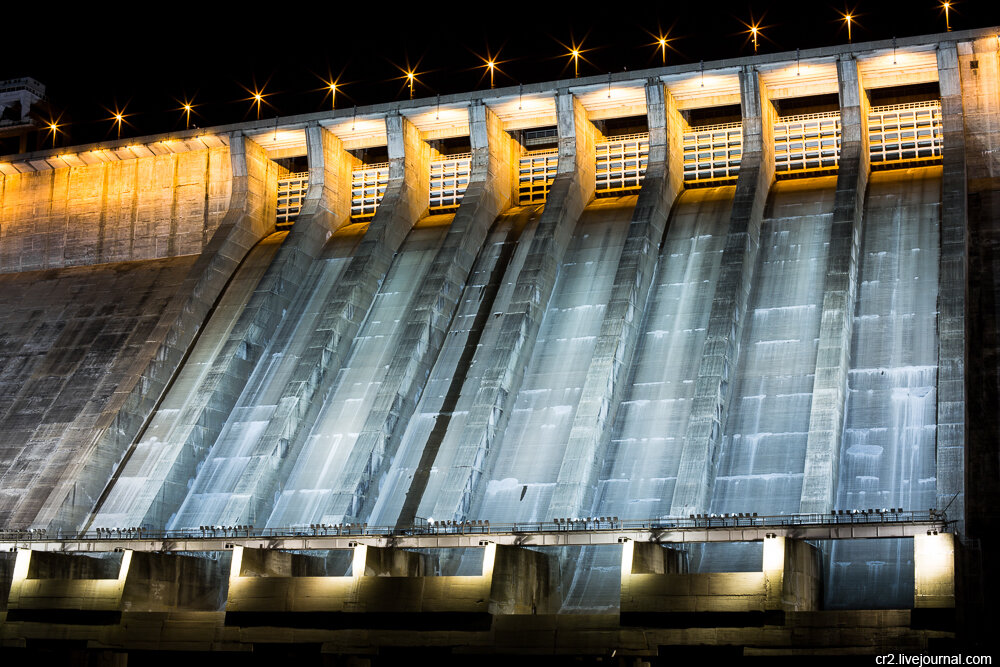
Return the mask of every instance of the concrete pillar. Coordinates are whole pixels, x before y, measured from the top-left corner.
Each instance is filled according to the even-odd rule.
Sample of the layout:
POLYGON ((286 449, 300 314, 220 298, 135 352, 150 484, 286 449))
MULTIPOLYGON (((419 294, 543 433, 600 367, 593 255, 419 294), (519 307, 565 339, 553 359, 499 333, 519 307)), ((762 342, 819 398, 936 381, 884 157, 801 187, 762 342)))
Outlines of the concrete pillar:
POLYGON ((914 561, 914 607, 918 609, 927 608, 947 608, 955 606, 955 550, 954 537, 950 532, 932 535, 916 535, 913 539, 914 561))
POLYGON ((272 451, 272 466, 247 467, 239 483, 247 500, 230 502, 219 523, 237 523, 269 515, 277 485, 285 472, 285 463, 294 462, 301 444, 300 431, 309 426, 338 373, 390 267, 393 257, 415 222, 427 213, 429 198, 429 146, 421 138, 418 129, 398 113, 386 118, 389 159, 389 181, 381 203, 350 263, 323 308, 321 317, 279 400, 278 405, 260 438, 258 451, 272 451))
MULTIPOLYGON (((317 126, 307 127, 307 155, 310 167, 310 184, 301 214, 230 330, 222 347, 196 386, 176 389, 194 395, 177 403, 183 405, 169 433, 170 442, 164 443, 155 438, 140 440, 132 449, 138 452, 151 446, 161 450, 157 474, 151 475, 149 470, 134 470, 125 466, 119 473, 122 477, 139 476, 145 479, 137 496, 130 501, 132 512, 125 525, 163 526, 180 506, 188 491, 188 484, 210 450, 283 317, 300 291, 310 266, 319 256, 326 241, 333 231, 349 221, 351 169, 358 160, 344 150, 337 136, 317 126), (163 458, 163 447, 170 447, 169 457, 163 458)), ((111 480, 111 494, 118 475, 111 480)))
POLYGON ((679 136, 684 126, 672 98, 657 78, 646 83, 647 114, 650 139, 648 166, 618 264, 610 298, 584 384, 555 489, 549 507, 548 517, 566 517, 588 512, 593 500, 593 494, 638 339, 650 286, 653 280, 668 216, 673 202, 683 188, 682 149, 679 136))
MULTIPOLYGON (((232 194, 229 209, 212 238, 161 316, 153 333, 89 432, 87 442, 73 441, 74 452, 69 464, 59 471, 59 479, 51 485, 40 484, 35 487, 39 493, 51 488, 39 511, 14 513, 10 525, 28 525, 73 531, 83 526, 121 460, 155 409, 214 305, 246 254, 274 224, 274 210, 266 207, 267 195, 262 191, 270 179, 271 163, 260 148, 239 133, 230 136, 230 152, 233 174, 232 194)), ((25 497, 23 507, 38 507, 38 500, 25 497)))
POLYGON ((518 276, 510 304, 501 321, 497 347, 484 356, 485 371, 464 428, 454 465, 446 472, 447 478, 431 508, 422 506, 418 514, 442 520, 462 518, 467 512, 473 491, 486 466, 494 442, 505 426, 533 348, 536 336, 554 287, 557 274, 575 225, 595 190, 595 127, 588 119, 584 107, 564 88, 556 95, 559 139, 559 166, 522 269, 518 276))
POLYGON ((380 477, 394 456, 406 425, 414 410, 442 346, 474 263, 494 221, 511 204, 520 147, 506 131, 494 113, 481 103, 469 107, 472 154, 470 181, 444 241, 419 287, 415 301, 408 314, 403 335, 379 388, 378 393, 344 469, 345 473, 337 478, 331 501, 322 514, 354 522, 366 514, 362 509, 374 502, 373 489, 377 489, 380 477))
POLYGON ((814 611, 821 608, 822 600, 820 553, 818 549, 809 543, 796 539, 781 537, 773 537, 764 539, 763 558, 763 567, 766 596, 765 609, 788 611, 814 611))
POLYGON ((707 510, 712 494, 719 448, 731 391, 730 375, 736 371, 744 317, 759 248, 759 236, 764 207, 774 175, 773 138, 773 108, 755 70, 745 67, 740 73, 741 102, 743 117, 743 153, 716 291, 714 296, 687 429, 670 511, 671 516, 682 516, 707 510))
POLYGON ((1000 84, 996 38, 986 38, 938 47, 938 68, 944 127, 944 162, 939 276, 938 359, 937 492, 939 509, 947 507, 948 519, 958 519, 956 533, 969 535, 959 581, 957 619, 960 636, 970 647, 986 647, 994 629, 992 609, 1000 592, 1000 574, 994 564, 1000 551, 1000 460, 997 455, 1000 427, 997 398, 1000 393, 1000 316, 996 310, 1000 299, 1000 143, 1000 84), (972 363, 965 367, 965 353, 972 363))
MULTIPOLYGON (((939 83, 942 108, 943 144, 942 204, 938 286, 938 348, 936 474, 937 480, 936 509, 948 508, 948 518, 963 521, 965 514, 965 481, 966 457, 974 465, 968 470, 971 476, 991 470, 989 488, 996 484, 998 469, 994 461, 997 426, 995 409, 991 407, 980 414, 990 438, 987 457, 979 460, 976 454, 975 421, 970 428, 969 452, 966 448, 965 402, 966 282, 969 262, 978 263, 969 253, 969 229, 984 221, 973 220, 969 205, 974 200, 982 201, 979 193, 971 192, 990 171, 980 152, 995 140, 985 139, 991 129, 995 132, 997 126, 989 121, 989 103, 979 95, 992 89, 994 115, 996 111, 996 65, 984 57, 981 71, 972 72, 971 63, 977 56, 960 59, 956 44, 943 44, 937 52, 939 83), (963 101, 968 102, 973 117, 966 126, 963 101), (969 95, 963 99, 964 86, 969 86, 969 95), (967 147, 966 132, 974 145, 967 147)), ((978 348, 978 355, 996 355, 995 349, 978 348)), ((970 387, 979 372, 975 364, 970 370, 970 387)), ((973 317, 970 324, 974 331, 980 318, 973 317)), ((988 265, 995 261, 990 257, 981 259, 988 265)), ((996 402, 994 393, 988 401, 991 406, 996 402)), ((969 307, 974 308, 974 297, 971 293, 969 307)), ((982 361, 991 368, 985 356, 982 361)))
POLYGON ((834 508, 846 405, 847 387, 858 272, 858 262, 865 195, 870 164, 867 124, 868 110, 867 97, 859 79, 856 61, 846 56, 837 62, 841 112, 841 148, 822 306, 820 334, 816 362, 800 508, 801 513, 825 513, 834 508))

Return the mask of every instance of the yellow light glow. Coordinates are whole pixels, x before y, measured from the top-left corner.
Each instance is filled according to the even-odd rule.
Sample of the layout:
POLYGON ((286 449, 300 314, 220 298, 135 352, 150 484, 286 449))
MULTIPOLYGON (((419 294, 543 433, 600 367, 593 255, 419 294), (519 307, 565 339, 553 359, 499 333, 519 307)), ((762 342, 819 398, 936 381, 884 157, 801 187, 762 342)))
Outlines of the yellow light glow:
POLYGON ((942 2, 942 7, 944 11, 946 20, 946 30, 949 31, 951 30, 950 23, 950 16, 949 11, 952 3, 945 1, 947 2, 942 2))

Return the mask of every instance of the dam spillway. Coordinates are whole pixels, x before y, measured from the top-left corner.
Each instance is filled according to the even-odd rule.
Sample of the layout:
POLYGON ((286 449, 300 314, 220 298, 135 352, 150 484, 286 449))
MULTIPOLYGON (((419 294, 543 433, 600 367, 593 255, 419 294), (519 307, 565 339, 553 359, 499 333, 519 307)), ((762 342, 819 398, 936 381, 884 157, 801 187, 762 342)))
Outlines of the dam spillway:
MULTIPOLYGON (((993 179, 998 64, 995 38, 957 35, 930 48, 915 38, 901 66, 881 44, 810 56, 805 80, 786 61, 715 67, 704 91, 693 72, 663 73, 473 97, 346 116, 337 113, 149 142, 106 160, 80 154, 4 157, 0 212, 3 366, 0 376, 0 520, 14 548, 30 549, 31 540, 153 534, 182 539, 233 536, 225 549, 176 556, 206 576, 231 564, 227 624, 249 622, 236 593, 239 578, 448 577, 529 576, 530 585, 492 591, 490 618, 542 614, 601 618, 659 628, 698 628, 697 612, 748 614, 731 623, 746 629, 777 609, 787 630, 795 614, 901 610, 871 647, 955 634, 945 621, 912 621, 923 607, 954 609, 956 592, 928 594, 927 548, 914 534, 803 540, 790 536, 690 540, 676 549, 620 544, 547 541, 402 549, 364 536, 536 530, 612 530, 637 520, 652 531, 764 517, 813 522, 945 512, 958 545, 980 520, 984 470, 967 468, 987 451, 967 438, 969 291, 968 231, 985 211, 954 197, 993 179), (353 556, 313 547, 268 548, 266 538, 331 534, 355 535, 353 556), (720 594, 648 593, 631 576, 732 583, 720 594), (795 588, 779 601, 739 588, 783 568, 795 588), (289 182, 309 184, 291 215, 289 182), (122 184, 145 173, 153 180, 133 191, 122 184)), ((0 624, 0 637, 20 637, 19 611, 0 624)))

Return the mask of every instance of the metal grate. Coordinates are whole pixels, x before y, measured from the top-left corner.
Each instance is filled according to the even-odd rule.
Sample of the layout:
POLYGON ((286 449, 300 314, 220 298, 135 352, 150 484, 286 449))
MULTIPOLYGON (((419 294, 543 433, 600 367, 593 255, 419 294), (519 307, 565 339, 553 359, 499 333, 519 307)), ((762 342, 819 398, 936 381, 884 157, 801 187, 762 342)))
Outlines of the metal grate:
POLYGON ((294 173, 278 179, 277 190, 277 218, 276 225, 279 229, 290 227, 298 217, 307 191, 309 178, 308 172, 294 173))
POLYGON ((601 192, 618 192, 639 189, 647 168, 649 145, 649 133, 638 133, 609 138, 611 140, 596 145, 596 191, 601 192))
POLYGON ((943 139, 941 105, 939 100, 907 104, 872 107, 868 116, 869 126, 870 160, 873 165, 879 164, 907 162, 917 160, 934 160, 942 157, 943 139))
POLYGON ((432 161, 430 167, 430 210, 435 211, 449 209, 458 206, 469 183, 471 170, 471 152, 459 155, 450 156, 432 161))
POLYGON ((840 112, 832 112, 781 117, 775 122, 774 130, 775 171, 779 173, 831 170, 837 168, 839 158, 841 138, 840 112))
POLYGON ((352 218, 366 218, 374 215, 387 187, 389 167, 388 162, 366 166, 352 171, 352 201, 351 214, 352 218))
POLYGON ((519 204, 525 205, 545 202, 547 194, 557 172, 558 160, 558 150, 541 150, 523 154, 519 162, 519 204))
POLYGON ((729 123, 695 128, 683 134, 684 181, 692 183, 735 179, 738 175, 742 152, 742 123, 729 123))

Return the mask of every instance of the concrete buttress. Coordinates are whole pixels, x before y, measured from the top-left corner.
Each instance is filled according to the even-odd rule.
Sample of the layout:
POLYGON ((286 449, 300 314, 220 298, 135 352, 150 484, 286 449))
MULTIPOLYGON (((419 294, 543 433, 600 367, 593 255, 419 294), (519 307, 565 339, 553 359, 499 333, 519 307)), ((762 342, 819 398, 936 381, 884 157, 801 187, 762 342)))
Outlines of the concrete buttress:
POLYGON ((867 125, 868 107, 866 94, 860 82, 856 60, 842 59, 837 62, 840 97, 842 137, 821 315, 821 325, 811 406, 800 508, 802 513, 825 513, 834 508, 846 406, 848 375, 858 275, 858 260, 864 204, 869 168, 869 149, 867 125))
POLYGON ((773 138, 773 108, 754 68, 746 67, 740 72, 741 103, 743 118, 743 152, 719 279, 712 303, 707 331, 670 511, 670 516, 682 516, 706 510, 713 491, 716 465, 731 390, 731 379, 737 367, 741 334, 759 246, 759 237, 764 208, 774 175, 773 138))

